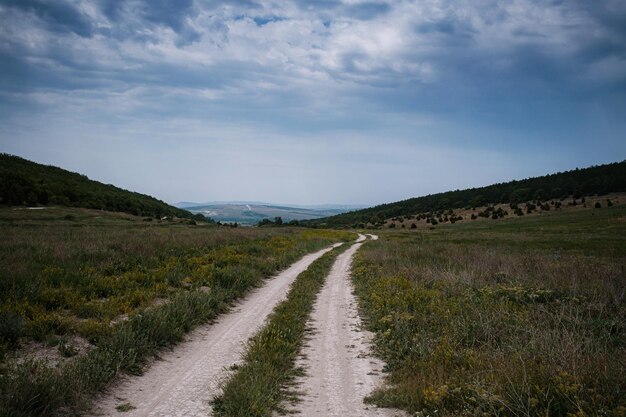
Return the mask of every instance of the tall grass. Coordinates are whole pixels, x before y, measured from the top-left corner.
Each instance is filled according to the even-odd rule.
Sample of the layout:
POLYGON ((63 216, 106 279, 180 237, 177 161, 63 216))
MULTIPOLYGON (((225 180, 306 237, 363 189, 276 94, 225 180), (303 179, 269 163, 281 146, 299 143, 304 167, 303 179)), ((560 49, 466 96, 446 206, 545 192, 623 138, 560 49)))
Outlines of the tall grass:
POLYGON ((625 252, 609 248, 602 253, 594 243, 587 246, 584 234, 576 234, 577 224, 568 224, 556 217, 543 225, 545 233, 538 233, 521 219, 516 225, 498 232, 503 241, 490 240, 495 231, 482 227, 447 228, 433 233, 411 234, 386 234, 362 248, 354 265, 353 278, 362 310, 367 315, 369 327, 375 331, 375 348, 387 363, 390 387, 374 393, 369 400, 381 406, 399 407, 425 415, 460 416, 623 416, 626 411, 626 353, 625 252), (569 250, 558 244, 564 233, 571 242, 569 250), (551 248, 546 243, 552 238, 556 244, 551 248))
POLYGON ((21 337, 44 342, 52 335, 78 334, 94 342, 109 330, 110 324, 135 311, 150 306, 156 298, 166 299, 180 290, 249 279, 254 280, 254 269, 266 275, 284 266, 287 261, 334 240, 330 235, 279 228, 258 229, 206 227, 162 224, 150 225, 132 216, 85 210, 35 211, 0 210, 0 283, 0 361, 8 349, 16 346, 15 340, 21 337), (75 213, 75 220, 67 221, 67 212, 75 213))
POLYGON ((95 225, 91 219, 74 225, 58 220, 26 226, 23 221, 17 226, 0 223, 0 228, 10 232, 0 248, 0 257, 8 262, 0 267, 3 277, 0 299, 0 344, 8 355, 0 368, 0 416, 50 416, 76 413, 88 403, 92 394, 101 389, 120 371, 140 373, 147 360, 159 349, 180 341, 183 335, 197 324, 206 322, 225 310, 232 300, 243 295, 249 288, 260 285, 264 278, 287 266, 305 254, 334 242, 352 237, 350 233, 291 229, 266 229, 262 230, 176 226, 149 227, 132 223, 127 225, 108 219, 106 225, 95 225), (29 339, 47 341, 74 334, 87 338, 93 345, 92 349, 57 367, 42 360, 15 361, 11 357, 20 355, 19 344, 29 339))
POLYGON ((11 365, 0 377, 0 403, 1 415, 8 417, 66 415, 78 414, 88 403, 93 393, 103 389, 112 378, 119 372, 141 373, 146 362, 158 349, 172 345, 182 340, 183 335, 196 325, 207 321, 225 310, 230 297, 229 292, 219 289, 208 294, 198 291, 177 294, 169 304, 135 315, 129 320, 116 327, 96 348, 60 369, 56 369, 41 361, 32 360, 24 363, 11 365))
POLYGON ((216 416, 227 417, 247 416, 252 417, 271 416, 274 411, 281 411, 280 405, 288 396, 286 385, 298 374, 294 366, 296 356, 301 349, 307 321, 318 293, 322 286, 337 256, 350 246, 344 245, 326 254, 312 264, 307 270, 300 274, 292 285, 286 299, 278 305, 263 328, 249 342, 243 363, 223 386, 223 393, 213 401, 213 411, 216 416))

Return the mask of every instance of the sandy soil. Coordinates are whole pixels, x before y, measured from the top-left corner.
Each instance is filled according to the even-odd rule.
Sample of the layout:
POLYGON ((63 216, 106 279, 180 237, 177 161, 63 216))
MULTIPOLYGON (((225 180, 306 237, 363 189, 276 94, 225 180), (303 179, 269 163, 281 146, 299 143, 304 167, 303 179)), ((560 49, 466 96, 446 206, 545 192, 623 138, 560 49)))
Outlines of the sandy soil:
MULTIPOLYGON (((381 372, 383 363, 370 354, 371 333, 362 328, 349 275, 353 255, 363 243, 357 243, 338 257, 319 295, 309 322, 314 331, 304 348, 298 365, 305 367, 306 375, 297 380, 297 390, 302 392, 302 402, 294 405, 296 411, 303 417, 324 416, 359 417, 364 416, 386 416, 403 415, 398 411, 378 408, 364 404, 362 399, 383 383, 381 372)), ((376 240, 377 236, 370 235, 371 239, 376 240)))
POLYGON ((175 347, 172 351, 163 353, 160 360, 155 362, 143 376, 127 376, 122 379, 96 402, 92 415, 136 417, 141 416, 208 416, 212 413, 209 402, 218 392, 219 384, 228 374, 228 368, 240 361, 245 348, 245 342, 258 331, 275 305, 284 299, 292 282, 302 272, 315 260, 332 248, 328 248, 304 257, 289 268, 268 281, 263 287, 253 291, 235 306, 232 311, 224 315, 214 324, 200 327, 190 334, 187 341, 175 347), (124 404, 131 404, 125 408, 134 408, 125 412, 120 412, 115 408, 124 404))

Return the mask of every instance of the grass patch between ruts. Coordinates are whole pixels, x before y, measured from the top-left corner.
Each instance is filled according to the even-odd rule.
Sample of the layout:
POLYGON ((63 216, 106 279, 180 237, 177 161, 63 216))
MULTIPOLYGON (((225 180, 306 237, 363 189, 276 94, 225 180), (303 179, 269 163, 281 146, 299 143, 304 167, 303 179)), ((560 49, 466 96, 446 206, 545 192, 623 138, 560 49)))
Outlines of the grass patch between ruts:
POLYGON ((258 416, 271 416, 273 411, 281 410, 280 404, 289 397, 286 386, 298 373, 294 366, 296 357, 301 349, 306 328, 306 324, 316 298, 338 255, 347 249, 351 245, 345 244, 323 256, 311 264, 308 269, 300 274, 290 288, 287 298, 277 306, 269 318, 267 323, 249 342, 243 365, 239 366, 223 388, 223 394, 213 401, 214 414, 221 417, 258 416))

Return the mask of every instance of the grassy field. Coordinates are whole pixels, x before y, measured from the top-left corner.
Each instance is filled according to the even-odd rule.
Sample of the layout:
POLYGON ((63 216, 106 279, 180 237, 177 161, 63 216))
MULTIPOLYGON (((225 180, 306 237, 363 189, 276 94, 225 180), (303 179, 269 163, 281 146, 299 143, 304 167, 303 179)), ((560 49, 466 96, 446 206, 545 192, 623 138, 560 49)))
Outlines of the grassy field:
POLYGON ((353 277, 362 310, 375 334, 376 350, 388 364, 390 387, 374 393, 368 400, 382 406, 399 407, 419 415, 464 416, 625 416, 626 409, 626 205, 490 221, 438 226, 433 230, 380 231, 380 239, 361 248, 353 268, 353 277))
POLYGON ((185 222, 155 221, 131 216, 84 209, 49 208, 41 210, 0 209, 0 320, 0 352, 2 356, 0 380, 0 411, 9 416, 68 414, 80 409, 94 392, 102 388, 120 371, 139 373, 149 358, 159 349, 180 341, 185 332, 224 311, 232 300, 305 254, 334 242, 354 238, 351 233, 283 228, 252 229, 194 225, 185 222))

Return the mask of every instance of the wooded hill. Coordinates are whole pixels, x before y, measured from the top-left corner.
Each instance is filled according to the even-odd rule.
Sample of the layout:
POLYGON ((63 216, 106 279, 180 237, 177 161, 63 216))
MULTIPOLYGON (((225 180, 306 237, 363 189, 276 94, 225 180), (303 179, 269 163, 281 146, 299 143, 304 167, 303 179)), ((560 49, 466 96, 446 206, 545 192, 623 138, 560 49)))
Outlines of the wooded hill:
POLYGON ((86 176, 68 171, 57 167, 39 164, 16 156, 0 153, 0 205, 7 206, 45 206, 49 205, 77 207, 123 212, 139 216, 162 217, 166 216, 193 219, 203 221, 207 220, 204 216, 174 207, 151 196, 129 191, 110 185, 91 180, 86 176))
POLYGON ((478 207, 496 203, 517 204, 529 201, 559 199, 569 196, 577 198, 587 195, 602 195, 614 192, 626 192, 626 161, 580 169, 527 179, 495 184, 484 187, 451 191, 413 198, 397 202, 384 204, 369 208, 320 219, 307 221, 306 224, 330 227, 362 227, 368 223, 375 224, 385 219, 428 212, 469 207, 478 207))

